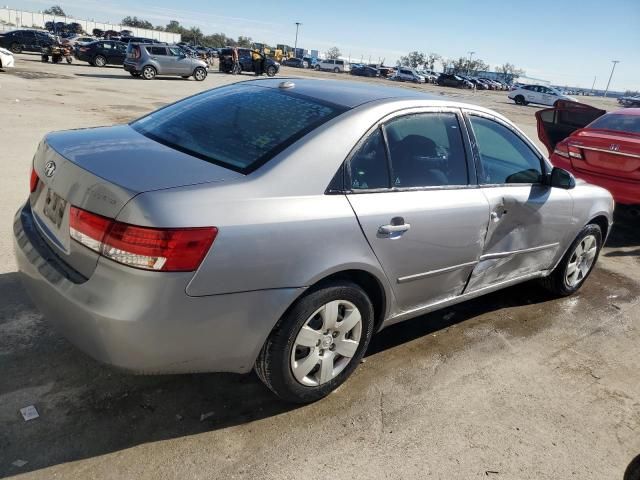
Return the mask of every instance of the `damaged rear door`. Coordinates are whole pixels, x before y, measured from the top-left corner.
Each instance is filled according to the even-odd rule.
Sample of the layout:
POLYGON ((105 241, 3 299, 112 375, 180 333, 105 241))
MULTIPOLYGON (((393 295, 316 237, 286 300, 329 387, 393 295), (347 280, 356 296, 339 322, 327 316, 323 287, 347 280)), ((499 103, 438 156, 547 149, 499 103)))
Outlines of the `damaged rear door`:
POLYGON ((605 114, 605 110, 598 109, 585 104, 569 101, 559 100, 555 103, 553 108, 544 109, 536 112, 537 128, 539 138, 547 148, 550 156, 552 154, 557 144, 569 136, 574 132, 586 126, 596 119, 605 114))

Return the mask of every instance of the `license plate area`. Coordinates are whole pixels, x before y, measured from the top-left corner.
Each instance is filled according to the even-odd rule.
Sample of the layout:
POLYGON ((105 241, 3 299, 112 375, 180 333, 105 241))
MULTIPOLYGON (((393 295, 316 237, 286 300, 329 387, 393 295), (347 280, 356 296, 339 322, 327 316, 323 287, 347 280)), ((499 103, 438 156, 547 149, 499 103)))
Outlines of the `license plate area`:
POLYGON ((58 229, 60 228, 66 209, 67 201, 54 192, 50 189, 47 189, 46 195, 43 207, 43 215, 58 229))

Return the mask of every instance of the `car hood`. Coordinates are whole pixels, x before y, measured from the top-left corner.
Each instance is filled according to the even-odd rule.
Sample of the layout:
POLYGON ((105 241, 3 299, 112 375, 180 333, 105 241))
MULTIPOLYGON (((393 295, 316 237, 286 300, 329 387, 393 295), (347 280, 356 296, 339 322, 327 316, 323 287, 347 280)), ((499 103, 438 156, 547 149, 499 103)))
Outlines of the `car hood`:
POLYGON ((94 175, 132 192, 142 192, 204 183, 219 182, 243 176, 238 173, 175 150, 150 139, 136 131, 128 125, 75 130, 52 133, 46 136, 45 142, 61 156, 94 175))

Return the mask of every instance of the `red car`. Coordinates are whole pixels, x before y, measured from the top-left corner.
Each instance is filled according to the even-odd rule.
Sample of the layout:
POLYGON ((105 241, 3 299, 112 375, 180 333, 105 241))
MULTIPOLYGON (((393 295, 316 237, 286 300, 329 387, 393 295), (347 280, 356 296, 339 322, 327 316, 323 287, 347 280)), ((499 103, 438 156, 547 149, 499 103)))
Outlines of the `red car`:
POLYGON ((609 190, 618 204, 640 205, 640 108, 629 108, 607 113, 606 111, 575 102, 557 101, 552 108, 541 110, 536 113, 538 133, 540 139, 546 146, 549 151, 551 161, 554 165, 572 172, 575 176, 593 184, 601 186, 609 190))

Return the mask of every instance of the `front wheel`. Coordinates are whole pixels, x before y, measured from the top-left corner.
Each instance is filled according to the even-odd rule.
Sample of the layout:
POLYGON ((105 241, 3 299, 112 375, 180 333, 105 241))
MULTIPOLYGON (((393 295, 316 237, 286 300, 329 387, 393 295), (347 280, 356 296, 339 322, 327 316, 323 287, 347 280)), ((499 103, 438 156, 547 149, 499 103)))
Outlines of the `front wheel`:
POLYGON ((517 95, 514 100, 516 104, 521 105, 525 105, 525 100, 523 96, 521 95, 517 95))
POLYGON ((194 72, 194 76, 195 80, 199 81, 203 81, 207 77, 207 73, 205 69, 202 67, 197 67, 194 72))
POLYGON ((559 296, 567 296, 576 292, 582 285, 591 272, 596 262, 602 246, 602 232, 599 226, 595 224, 587 224, 578 235, 570 247, 561 261, 549 276, 542 280, 543 286, 553 293, 559 296))
POLYGON ((348 281, 336 281, 314 289, 298 300, 280 320, 265 343, 256 362, 255 369, 260 379, 277 395, 287 401, 298 403, 309 403, 323 398, 344 383, 361 361, 373 333, 374 313, 372 303, 360 286, 348 281))
POLYGON ((12 53, 17 54, 21 53, 22 51, 22 46, 18 43, 15 42, 11 44, 10 49, 12 53))
POLYGON ((267 66, 266 72, 268 77, 272 77, 276 75, 276 68, 272 65, 268 67, 267 66))
POLYGON ((152 80, 154 79, 156 75, 156 71, 154 67, 148 65, 143 68, 142 73, 142 78, 146 80, 152 80))
POLYGON ((335 67, 333 71, 335 72, 333 73, 339 73, 340 71, 341 70, 337 67, 335 67))

